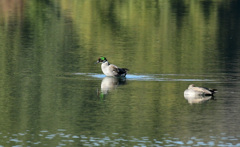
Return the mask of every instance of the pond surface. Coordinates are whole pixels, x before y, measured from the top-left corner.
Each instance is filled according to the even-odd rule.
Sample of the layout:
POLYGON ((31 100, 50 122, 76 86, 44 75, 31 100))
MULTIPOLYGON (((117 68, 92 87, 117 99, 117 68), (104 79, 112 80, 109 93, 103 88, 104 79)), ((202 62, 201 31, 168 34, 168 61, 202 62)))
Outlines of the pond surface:
POLYGON ((66 0, 28 1, 20 0, 16 1, 2 0, 0 6, 0 146, 240 146, 240 106, 240 80, 240 38, 240 2, 236 0, 228 1, 209 0, 193 1, 188 0, 170 1, 104 1, 66 0), (107 77, 102 73, 100 64, 94 64, 100 56, 105 56, 110 63, 130 69, 126 78, 107 77), (189 84, 219 89, 214 97, 184 97, 183 93, 189 84))

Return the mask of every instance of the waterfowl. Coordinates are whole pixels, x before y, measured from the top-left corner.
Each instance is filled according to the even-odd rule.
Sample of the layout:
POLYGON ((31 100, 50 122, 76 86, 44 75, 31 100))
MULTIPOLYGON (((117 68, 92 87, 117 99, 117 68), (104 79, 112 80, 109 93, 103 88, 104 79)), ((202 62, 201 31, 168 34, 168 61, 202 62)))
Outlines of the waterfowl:
POLYGON ((191 84, 187 87, 189 88, 184 91, 184 95, 202 95, 209 96, 213 96, 213 94, 217 92, 217 89, 213 89, 202 87, 197 87, 193 85, 195 84, 191 84))
POLYGON ((102 63, 101 68, 103 73, 107 76, 121 77, 125 77, 127 73, 128 69, 126 68, 120 68, 115 65, 109 63, 107 59, 104 57, 100 57, 99 59, 98 57, 97 63, 102 63))

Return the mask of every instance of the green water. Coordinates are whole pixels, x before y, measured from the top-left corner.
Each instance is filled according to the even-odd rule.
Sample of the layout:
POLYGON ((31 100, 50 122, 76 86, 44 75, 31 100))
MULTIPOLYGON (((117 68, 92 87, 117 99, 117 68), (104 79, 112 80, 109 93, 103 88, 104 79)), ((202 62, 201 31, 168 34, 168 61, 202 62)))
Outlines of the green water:
POLYGON ((231 1, 205 0, 200 1, 182 0, 163 1, 143 0, 120 1, 74 0, 17 1, 1 0, 0 6, 0 146, 240 146, 239 112, 240 62, 239 58, 240 52, 240 27, 240 3, 236 0, 231 1), (100 65, 95 63, 100 56, 105 56, 112 64, 130 69, 126 79, 121 80, 103 76, 100 65), (186 99, 183 94, 184 90, 192 83, 198 86, 210 87, 218 89, 216 96, 210 99, 186 99))

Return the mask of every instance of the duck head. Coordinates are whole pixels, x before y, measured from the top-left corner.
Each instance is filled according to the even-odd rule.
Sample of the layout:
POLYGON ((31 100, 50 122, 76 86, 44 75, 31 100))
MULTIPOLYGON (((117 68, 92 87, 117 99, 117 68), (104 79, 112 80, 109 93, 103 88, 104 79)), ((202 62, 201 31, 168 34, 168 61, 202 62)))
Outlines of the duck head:
POLYGON ((98 58, 98 59, 96 63, 105 63, 107 61, 106 57, 102 57, 98 58))
POLYGON ((190 84, 188 88, 189 89, 193 88, 194 86, 194 84, 190 84))

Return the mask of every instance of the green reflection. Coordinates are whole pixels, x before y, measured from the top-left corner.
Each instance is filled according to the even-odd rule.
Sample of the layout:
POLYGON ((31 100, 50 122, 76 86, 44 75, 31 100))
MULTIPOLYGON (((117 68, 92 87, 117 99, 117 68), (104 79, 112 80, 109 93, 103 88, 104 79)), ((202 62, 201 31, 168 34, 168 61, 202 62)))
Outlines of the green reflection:
MULTIPOLYGON (((59 129, 66 130, 66 134, 93 136, 110 136, 114 133, 118 133, 130 140, 131 136, 140 137, 147 136, 151 139, 163 140, 164 134, 174 135, 180 137, 184 134, 189 137, 194 136, 202 136, 204 132, 208 133, 210 128, 219 134, 223 132, 237 132, 236 122, 228 126, 223 118, 236 118, 232 112, 230 116, 222 109, 229 106, 223 100, 218 103, 214 101, 208 101, 202 105, 189 105, 183 97, 183 91, 189 86, 189 81, 149 81, 127 80, 109 93, 103 90, 99 97, 97 92, 103 79, 98 79, 87 75, 79 76, 74 73, 101 73, 100 67, 93 64, 98 56, 105 56, 114 63, 121 67, 126 67, 130 69, 130 74, 156 74, 160 77, 164 74, 176 74, 168 79, 178 79, 180 75, 184 79, 212 79, 217 83, 226 82, 224 75, 211 75, 220 72, 238 72, 239 40, 239 10, 235 5, 239 4, 237 0, 229 2, 216 0, 206 1, 177 0, 167 1, 162 0, 156 1, 124 1, 74 0, 62 0, 58 1, 50 0, 41 1, 37 0, 29 1, 20 0, 16 2, 1 0, 0 5, 0 110, 1 115, 0 122, 0 145, 9 146, 19 144, 14 142, 8 143, 11 135, 17 133, 27 133, 22 136, 22 141, 31 143, 40 141, 51 146, 56 146, 63 140, 60 134, 52 140, 41 136, 46 129, 49 134, 57 134, 59 129), (101 102, 102 96, 106 96, 101 102)), ((222 89, 230 87, 238 89, 238 84, 233 86, 225 84, 220 85, 222 89)), ((212 85, 216 83, 198 82, 199 86, 212 85)), ((228 79, 239 80, 238 76, 234 75, 228 79)), ((82 144, 78 139, 75 144, 81 146, 82 144)), ((237 113, 235 104, 232 110, 237 113)), ((186 142, 189 138, 180 138, 186 142)))

